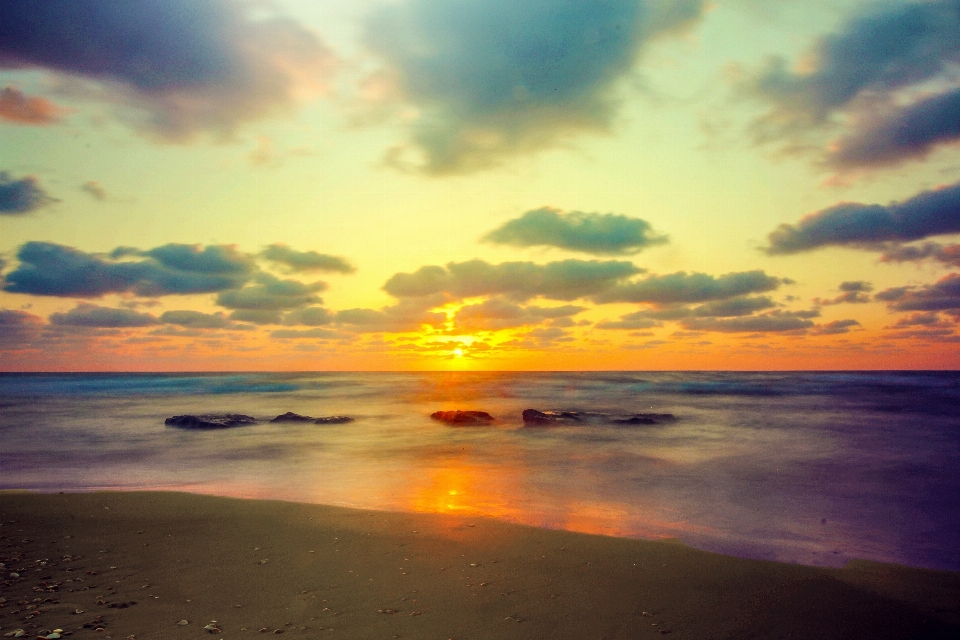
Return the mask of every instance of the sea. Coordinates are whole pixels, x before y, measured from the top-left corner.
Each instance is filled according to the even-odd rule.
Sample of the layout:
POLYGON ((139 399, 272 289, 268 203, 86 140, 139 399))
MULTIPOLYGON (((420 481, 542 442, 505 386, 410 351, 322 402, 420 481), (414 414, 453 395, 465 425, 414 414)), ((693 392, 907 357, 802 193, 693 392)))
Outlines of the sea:
POLYGON ((535 526, 622 537, 679 540, 691 547, 743 557, 836 567, 856 559, 960 571, 960 372, 891 372, 490 372, 133 374, 0 374, 0 488, 51 492, 159 490, 349 506, 366 509, 486 516, 535 526), (677 419, 653 424, 619 424, 600 419, 559 426, 528 426, 520 417, 526 408, 622 416, 638 413, 671 413, 677 419), (239 413, 257 417, 257 424, 219 430, 188 430, 165 425, 167 416, 205 413, 239 413), (497 419, 489 426, 452 426, 430 419, 435 410, 485 410, 497 419), (348 424, 270 423, 270 418, 289 411, 310 416, 346 415, 356 419, 348 424))

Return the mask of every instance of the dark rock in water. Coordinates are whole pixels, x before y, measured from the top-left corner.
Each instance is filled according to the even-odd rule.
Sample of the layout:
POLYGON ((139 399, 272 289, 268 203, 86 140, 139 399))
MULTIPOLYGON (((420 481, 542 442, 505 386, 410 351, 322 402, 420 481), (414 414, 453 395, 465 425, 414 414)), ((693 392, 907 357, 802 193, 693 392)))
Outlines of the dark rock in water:
POLYGON ((168 425, 186 429, 220 429, 250 425, 256 423, 256 419, 247 415, 237 414, 204 414, 202 415, 182 415, 170 417, 165 420, 165 424, 168 425))
POLYGON ((650 425, 657 424, 657 422, 651 418, 643 417, 636 415, 631 417, 623 419, 615 419, 611 420, 612 423, 619 424, 641 424, 650 425))
POLYGON ((491 415, 486 412, 480 411, 465 411, 458 410, 454 411, 438 411, 431 414, 431 418, 449 424, 464 425, 488 424, 496 420, 491 415))
POLYGON ((330 416, 326 417, 321 417, 312 420, 316 424, 340 424, 352 422, 354 421, 354 418, 346 416, 330 416))
POLYGON ((527 409, 523 411, 522 417, 525 423, 540 425, 567 424, 578 423, 582 422, 583 417, 579 412, 555 411, 547 411, 543 412, 533 409, 527 409))
POLYGON ((283 422, 312 422, 316 420, 316 418, 301 415, 291 412, 287 412, 280 415, 269 421, 272 423, 283 422))
POLYGON ((642 424, 646 425, 657 424, 664 422, 676 421, 676 417, 672 414, 648 413, 639 413, 624 419, 614 419, 610 422, 617 424, 642 424))

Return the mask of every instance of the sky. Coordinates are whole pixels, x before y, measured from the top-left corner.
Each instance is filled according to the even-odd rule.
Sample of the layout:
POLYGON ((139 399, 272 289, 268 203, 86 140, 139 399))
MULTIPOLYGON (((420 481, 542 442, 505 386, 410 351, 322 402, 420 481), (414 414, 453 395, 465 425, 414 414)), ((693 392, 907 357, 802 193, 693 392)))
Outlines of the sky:
POLYGON ((6 0, 0 4, 0 371, 957 369, 960 357, 960 0, 896 1, 830 0, 212 0, 6 0))

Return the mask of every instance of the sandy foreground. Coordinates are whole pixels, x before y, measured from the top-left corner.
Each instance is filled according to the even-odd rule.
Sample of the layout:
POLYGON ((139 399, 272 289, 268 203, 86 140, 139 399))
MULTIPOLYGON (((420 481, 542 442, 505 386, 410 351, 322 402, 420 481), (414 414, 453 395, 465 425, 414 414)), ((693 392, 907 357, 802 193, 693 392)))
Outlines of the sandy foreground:
POLYGON ((557 639, 672 638, 708 639, 731 638, 960 638, 960 574, 858 562, 839 570, 740 559, 695 550, 675 542, 633 540, 538 529, 477 517, 373 512, 306 504, 221 498, 166 492, 51 494, 1 492, 0 505, 0 638, 22 628, 29 639, 60 628, 64 637, 110 639, 262 638, 280 633, 297 638, 446 639, 541 638, 557 639))

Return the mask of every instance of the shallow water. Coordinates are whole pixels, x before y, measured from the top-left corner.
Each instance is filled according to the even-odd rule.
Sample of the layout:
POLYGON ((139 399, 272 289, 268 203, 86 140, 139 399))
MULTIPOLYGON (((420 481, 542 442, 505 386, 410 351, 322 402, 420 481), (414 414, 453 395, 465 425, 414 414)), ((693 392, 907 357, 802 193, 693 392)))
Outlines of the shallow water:
POLYGON ((838 567, 853 557, 960 571, 960 372, 652 373, 523 373, 69 374, 0 374, 0 487, 47 491, 109 489, 171 489, 231 496, 273 498, 378 509, 483 514, 534 525, 630 537, 674 537, 698 548, 749 557, 838 567), (670 412, 678 421, 655 425, 585 425, 539 428, 524 427, 519 415, 526 408, 590 411, 611 413, 670 412), (163 419, 176 413, 242 412, 264 421, 254 426, 214 431, 187 431, 165 426, 163 419), (439 409, 484 409, 499 419, 492 427, 449 427, 428 418, 439 409), (316 416, 348 414, 357 420, 345 425, 269 424, 266 420, 287 411, 316 416))

